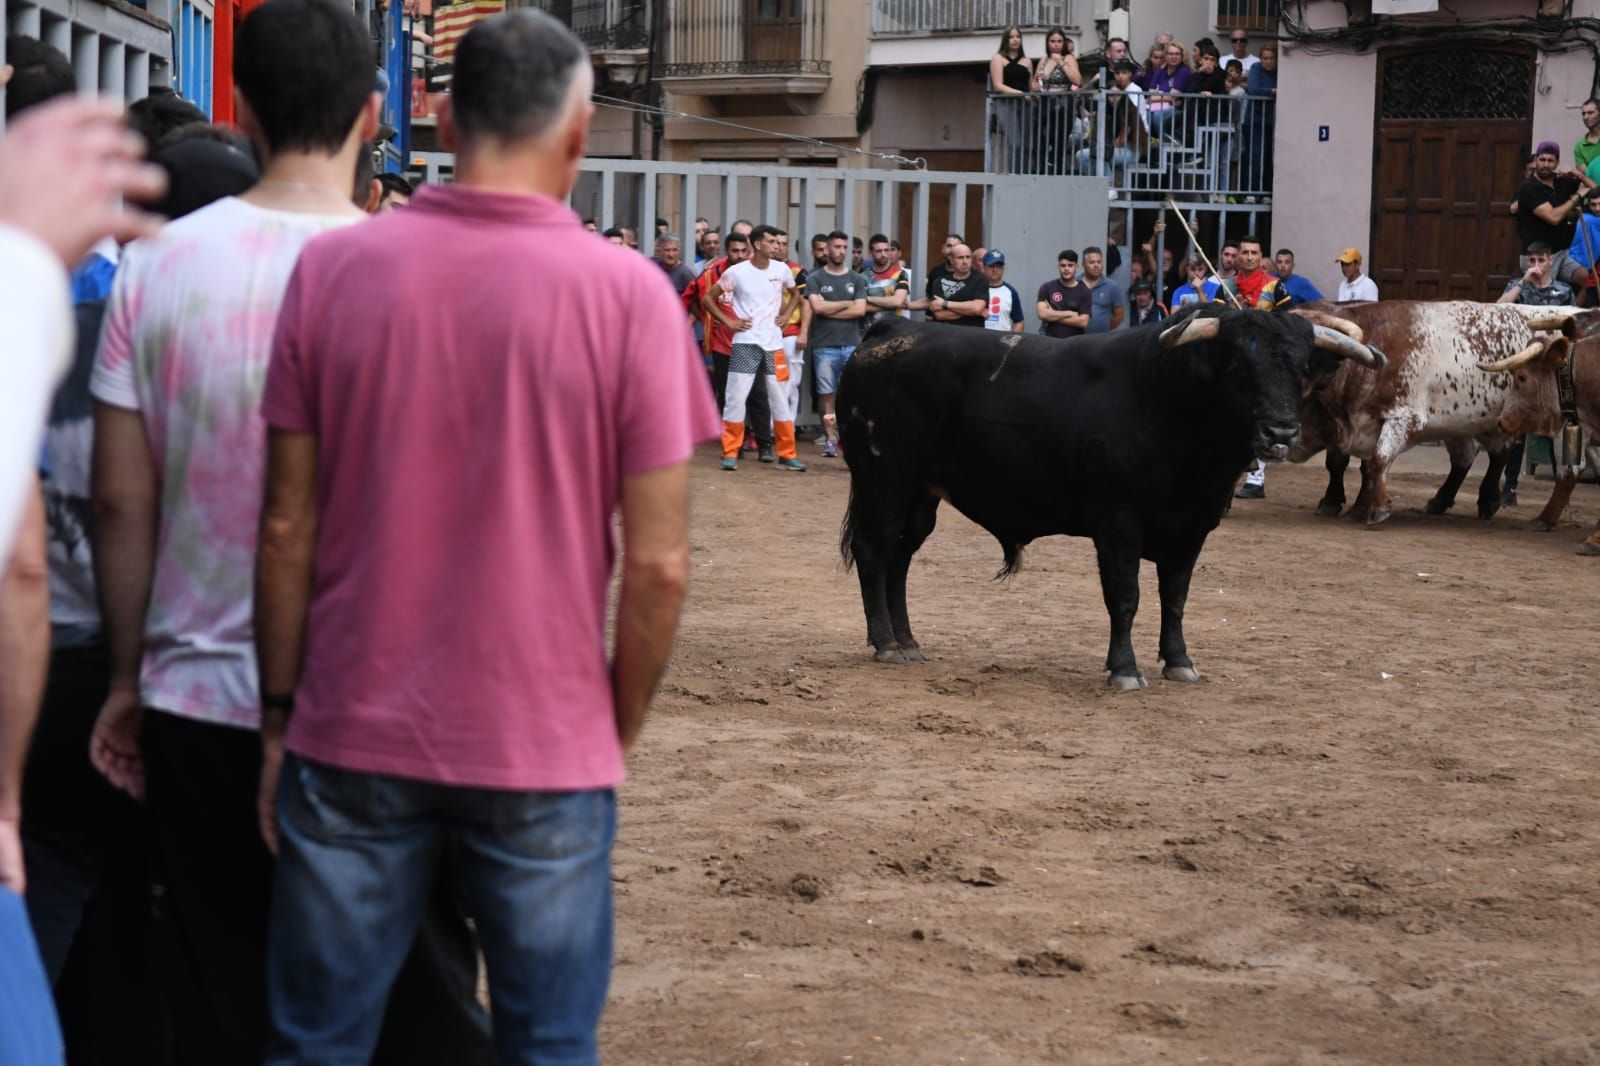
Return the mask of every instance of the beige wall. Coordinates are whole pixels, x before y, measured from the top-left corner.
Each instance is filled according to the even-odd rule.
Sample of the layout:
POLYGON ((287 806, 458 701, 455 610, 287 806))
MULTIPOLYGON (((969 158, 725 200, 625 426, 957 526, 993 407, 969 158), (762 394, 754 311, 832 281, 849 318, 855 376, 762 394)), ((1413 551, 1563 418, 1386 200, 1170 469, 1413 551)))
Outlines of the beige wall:
POLYGON ((1280 60, 1274 175, 1273 245, 1295 250, 1297 269, 1331 299, 1342 279, 1333 260, 1342 248, 1353 245, 1366 254, 1370 233, 1371 194, 1377 59, 1371 54, 1330 54, 1310 56, 1303 50, 1285 50, 1280 60), (1329 126, 1329 141, 1317 141, 1319 125, 1329 126))
MULTIPOLYGON (((632 158, 634 154, 634 125, 632 113, 598 106, 590 125, 588 152, 590 156, 616 158, 632 158)), ((648 151, 649 128, 644 131, 644 151, 648 151)))
MULTIPOLYGON (((1352 245, 1367 253, 1371 233, 1373 150, 1378 65, 1376 54, 1331 53, 1314 55, 1285 41, 1280 66, 1275 156, 1273 244, 1295 249, 1298 269, 1331 298, 1341 278, 1333 259, 1341 248, 1352 245), (1329 125, 1330 141, 1317 141, 1318 126, 1329 125)), ((1561 144, 1563 164, 1571 165, 1571 147, 1583 131, 1577 108, 1589 94, 1594 68, 1592 56, 1586 51, 1539 55, 1530 147, 1545 138, 1561 144)), ((1527 14, 1531 5, 1520 0, 1461 0, 1456 10, 1464 19, 1527 14)), ((1308 21, 1315 28, 1345 25, 1344 6, 1331 3, 1307 4, 1308 21)), ((1600 14, 1600 0, 1575 0, 1574 16, 1600 14)), ((1450 22, 1448 15, 1422 22, 1450 22)))
POLYGON ((1129 5, 1130 25, 1129 37, 1131 50, 1136 61, 1142 63, 1155 37, 1160 33, 1171 33, 1187 45, 1191 45, 1201 37, 1210 36, 1216 38, 1212 21, 1214 5, 1206 0, 1137 0, 1129 5))
POLYGON ((912 153, 983 150, 985 105, 982 84, 961 73, 927 72, 883 76, 878 80, 870 140, 872 150, 912 153))
MULTIPOLYGON (((870 27, 870 8, 866 3, 826 3, 824 56, 831 65, 827 88, 821 94, 761 96, 771 105, 752 115, 742 107, 737 117, 729 116, 731 122, 776 132, 813 137, 852 146, 860 143, 855 126, 857 83, 866 61, 870 27)), ((660 155, 666 160, 693 161, 709 157, 802 160, 834 155, 825 149, 746 133, 711 124, 667 118, 660 155)), ((694 115, 722 117, 721 99, 672 92, 668 81, 664 107, 694 115)), ((751 94, 761 93, 759 82, 752 82, 751 94)))

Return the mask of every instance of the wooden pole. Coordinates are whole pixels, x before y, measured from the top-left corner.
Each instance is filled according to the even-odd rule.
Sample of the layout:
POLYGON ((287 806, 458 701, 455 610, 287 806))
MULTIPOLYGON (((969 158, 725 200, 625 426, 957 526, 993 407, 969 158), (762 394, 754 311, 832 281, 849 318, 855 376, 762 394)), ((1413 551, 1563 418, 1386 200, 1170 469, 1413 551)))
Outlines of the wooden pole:
MULTIPOLYGON (((1169 197, 1166 201, 1166 206, 1172 210, 1182 225, 1188 235, 1191 246, 1200 256, 1212 274, 1220 278, 1214 266, 1206 255, 1196 235, 1175 202, 1169 197)), ((1221 285, 1222 290, 1236 309, 1245 310, 1236 292, 1227 289, 1225 285, 1221 285)))

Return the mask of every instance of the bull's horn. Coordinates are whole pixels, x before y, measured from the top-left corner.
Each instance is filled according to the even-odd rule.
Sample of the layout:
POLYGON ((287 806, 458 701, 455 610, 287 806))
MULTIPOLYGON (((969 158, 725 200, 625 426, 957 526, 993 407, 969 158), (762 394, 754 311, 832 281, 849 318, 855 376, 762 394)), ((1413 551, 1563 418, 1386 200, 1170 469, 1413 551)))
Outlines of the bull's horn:
POLYGON ((1164 348, 1173 348, 1196 341, 1213 340, 1218 336, 1220 328, 1220 319, 1213 317, 1190 317, 1185 324, 1168 327, 1160 334, 1159 341, 1164 348))
POLYGON ((1479 363, 1478 367, 1481 371, 1493 373, 1511 371, 1528 363, 1541 355, 1545 350, 1547 342, 1542 340, 1536 340, 1522 350, 1500 361, 1488 363, 1479 363))
POLYGON ((1570 338, 1576 338, 1577 325, 1573 320, 1576 309, 1556 312, 1548 312, 1529 316, 1526 321, 1529 329, 1534 331, 1547 330, 1559 331, 1570 338))
POLYGON ((1364 342, 1364 331, 1356 324, 1346 319, 1322 311, 1306 309, 1298 309, 1292 312, 1315 324, 1339 331, 1358 343, 1364 342))
POLYGON ((1373 370, 1382 370, 1388 360, 1376 349, 1355 340, 1336 329, 1318 324, 1313 324, 1315 347, 1333 352, 1341 358, 1350 359, 1373 370))

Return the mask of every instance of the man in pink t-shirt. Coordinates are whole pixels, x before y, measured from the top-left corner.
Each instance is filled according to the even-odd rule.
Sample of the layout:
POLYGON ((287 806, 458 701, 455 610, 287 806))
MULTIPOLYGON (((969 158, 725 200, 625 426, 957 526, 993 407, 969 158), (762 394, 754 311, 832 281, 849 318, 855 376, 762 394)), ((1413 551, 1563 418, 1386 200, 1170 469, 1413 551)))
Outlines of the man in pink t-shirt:
POLYGON ((479 22, 460 43, 441 137, 457 154, 456 185, 421 189, 406 210, 310 242, 285 294, 262 408, 271 434, 257 588, 257 641, 263 691, 264 792, 276 787, 277 878, 267 980, 275 1040, 266 1062, 366 1061, 382 1004, 444 847, 454 847, 488 964, 495 1039, 502 1062, 592 1062, 611 961, 610 855, 617 785, 667 658, 688 576, 687 461, 695 444, 719 435, 697 348, 670 285, 650 261, 586 231, 565 203, 586 145, 592 76, 585 47, 555 19, 524 9, 479 22), (614 650, 606 655, 606 601, 616 552, 611 517, 620 508, 624 552, 614 650), (371 279, 382 277, 385 300, 371 300, 371 279))

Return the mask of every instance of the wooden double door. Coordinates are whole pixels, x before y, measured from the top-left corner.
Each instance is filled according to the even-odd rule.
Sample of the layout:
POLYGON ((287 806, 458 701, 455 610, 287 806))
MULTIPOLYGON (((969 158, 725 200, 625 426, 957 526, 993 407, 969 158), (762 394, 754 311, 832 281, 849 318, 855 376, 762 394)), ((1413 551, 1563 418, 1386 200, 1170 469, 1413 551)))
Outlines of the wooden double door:
POLYGON ((1475 48, 1400 49, 1380 54, 1369 269, 1384 299, 1494 299, 1518 270, 1518 238, 1510 204, 1521 181, 1531 139, 1534 60, 1531 50, 1475 48))

